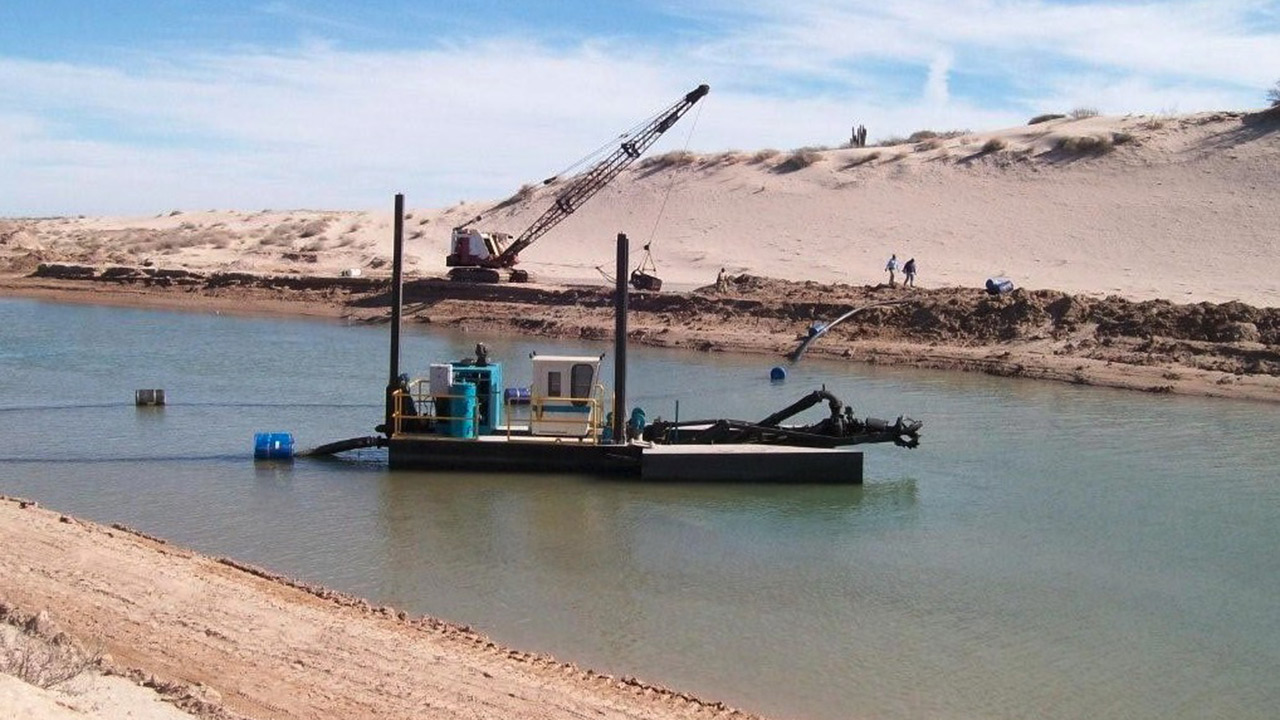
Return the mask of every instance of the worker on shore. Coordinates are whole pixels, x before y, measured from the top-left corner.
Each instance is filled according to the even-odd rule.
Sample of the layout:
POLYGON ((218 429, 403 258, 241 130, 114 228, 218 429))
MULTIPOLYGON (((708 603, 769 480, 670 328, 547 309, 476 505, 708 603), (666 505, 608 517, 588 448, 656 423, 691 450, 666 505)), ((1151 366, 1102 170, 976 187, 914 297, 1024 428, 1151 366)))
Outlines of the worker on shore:
POLYGON ((892 254, 891 257, 886 264, 885 269, 889 274, 889 283, 890 287, 896 287, 896 273, 899 267, 898 261, 895 254, 892 254))
POLYGON ((916 271, 916 263, 914 258, 910 258, 903 266, 904 280, 904 287, 915 287, 914 282, 916 271))
POLYGON ((726 274, 726 268, 722 267, 719 271, 715 283, 716 292, 726 292, 728 285, 728 280, 726 274))

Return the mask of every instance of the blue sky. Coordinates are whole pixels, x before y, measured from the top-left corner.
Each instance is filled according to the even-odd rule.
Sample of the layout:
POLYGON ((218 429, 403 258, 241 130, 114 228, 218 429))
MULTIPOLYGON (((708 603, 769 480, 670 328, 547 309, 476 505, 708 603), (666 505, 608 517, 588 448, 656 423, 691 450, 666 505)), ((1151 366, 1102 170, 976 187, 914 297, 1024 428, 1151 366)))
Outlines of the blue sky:
POLYGON ((1107 114, 1174 113, 1263 107, 1266 90, 1280 78, 1280 0, 845 0, 688 0, 655 2, 323 0, 0 0, 0 216, 152 214, 173 209, 382 208, 397 191, 416 207, 503 198, 521 185, 552 175, 704 81, 713 92, 650 152, 687 147, 702 152, 839 145, 856 122, 867 125, 872 140, 922 129, 993 129, 1017 125, 1040 113, 1092 106, 1107 114))

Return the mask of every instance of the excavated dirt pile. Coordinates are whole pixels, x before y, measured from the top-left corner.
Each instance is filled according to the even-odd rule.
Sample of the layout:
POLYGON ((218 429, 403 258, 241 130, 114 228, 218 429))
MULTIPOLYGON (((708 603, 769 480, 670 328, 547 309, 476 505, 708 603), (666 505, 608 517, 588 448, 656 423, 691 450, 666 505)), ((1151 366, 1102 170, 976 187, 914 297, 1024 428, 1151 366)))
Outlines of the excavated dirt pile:
MULTIPOLYGON (((690 292, 632 293, 629 304, 631 341, 648 345, 742 352, 790 353, 810 328, 833 320, 856 308, 859 312, 830 330, 811 352, 880 361, 920 364, 910 356, 868 358, 859 349, 864 342, 895 343, 921 348, 916 355, 945 348, 989 349, 996 354, 1025 349, 1037 354, 1146 366, 1167 365, 1233 374, 1280 377, 1280 308, 1258 308, 1236 302, 1181 305, 1161 300, 1136 302, 1115 296, 1100 298, 1053 291, 1020 289, 994 296, 979 288, 910 288, 785 281, 744 274, 690 292)), ((612 337, 612 289, 594 286, 483 285, 421 277, 404 283, 405 320, 487 332, 505 332, 596 340, 612 337)), ((161 269, 42 264, 29 278, 151 295, 180 293, 189 301, 202 296, 209 302, 239 303, 264 300, 281 305, 324 305, 341 315, 375 322, 386 317, 391 296, 386 278, 338 278, 168 271, 161 269)), ((1010 371, 984 363, 962 367, 1000 373, 1010 371)))
POLYGON ((1137 302, 1118 297, 1094 298, 1053 291, 1019 289, 997 296, 975 288, 914 289, 794 283, 746 275, 731 279, 728 286, 718 291, 713 285, 697 290, 683 307, 668 307, 670 311, 706 312, 705 298, 720 298, 713 311, 747 311, 752 314, 812 322, 830 321, 853 308, 866 307, 830 332, 837 337, 852 340, 872 339, 976 346, 1041 340, 1056 345, 1055 353, 1147 365, 1167 362, 1234 373, 1280 375, 1280 308, 1257 308, 1237 302, 1181 305, 1161 300, 1137 302))

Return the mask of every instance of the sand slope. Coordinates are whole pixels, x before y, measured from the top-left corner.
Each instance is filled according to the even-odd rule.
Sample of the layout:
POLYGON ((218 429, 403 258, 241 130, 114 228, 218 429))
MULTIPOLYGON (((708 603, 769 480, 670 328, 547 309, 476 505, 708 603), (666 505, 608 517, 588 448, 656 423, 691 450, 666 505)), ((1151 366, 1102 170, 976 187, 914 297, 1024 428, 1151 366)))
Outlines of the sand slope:
MULTIPOLYGON (((690 287, 710 283, 719 269, 785 279, 864 284, 884 281, 883 265, 890 253, 917 258, 922 285, 979 285, 990 275, 1007 275, 1024 287, 1185 302, 1239 300, 1255 306, 1280 306, 1280 286, 1265 269, 1280 266, 1280 115, 1221 112, 1172 117, 1147 116, 1064 118, 1027 126, 880 147, 793 152, 756 151, 697 156, 677 153, 642 159, 573 215, 524 252, 522 266, 548 281, 604 281, 598 267, 612 271, 613 236, 627 231, 636 247, 650 242, 660 275, 669 285, 690 287)), ((390 179, 386 211, 204 211, 179 208, 151 218, 66 218, 0 221, 0 270, 28 271, 41 261, 160 266, 205 270, 334 274, 345 268, 385 274, 390 253, 392 188, 390 179)), ((408 266, 417 274, 442 275, 450 229, 496 203, 485 201, 432 210, 414 209, 406 224, 408 266)), ((486 213, 480 228, 519 233, 549 206, 565 180, 518 194, 522 198, 486 213)))
POLYGON ((747 718, 752 716, 632 680, 603 676, 541 656, 505 649, 468 630, 429 618, 415 618, 319 588, 309 588, 233 562, 211 558, 128 531, 76 520, 24 503, 0 497, 0 604, 30 613, 43 609, 65 632, 84 643, 100 642, 118 668, 129 669, 182 697, 194 697, 197 715, 287 720, 291 719, 488 718, 511 720, 552 717, 609 718, 747 718))

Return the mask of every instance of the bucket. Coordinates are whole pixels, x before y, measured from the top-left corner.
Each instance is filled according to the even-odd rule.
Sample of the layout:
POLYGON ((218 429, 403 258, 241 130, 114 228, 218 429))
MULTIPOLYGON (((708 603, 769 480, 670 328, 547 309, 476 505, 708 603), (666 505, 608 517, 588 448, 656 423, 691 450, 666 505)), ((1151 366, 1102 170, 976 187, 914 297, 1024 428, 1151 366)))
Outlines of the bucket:
POLYGON ((292 459, 294 450, 294 439, 290 433, 280 432, 260 432, 255 434, 254 445, 254 459, 292 459))

